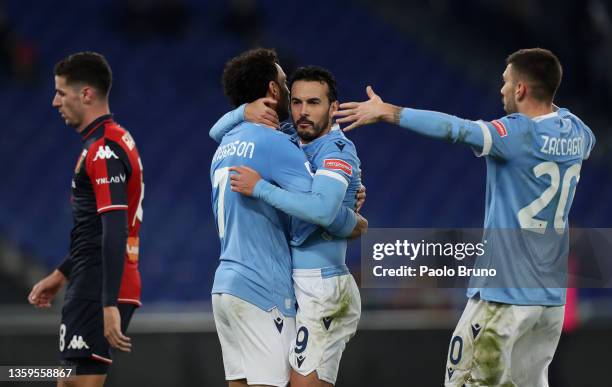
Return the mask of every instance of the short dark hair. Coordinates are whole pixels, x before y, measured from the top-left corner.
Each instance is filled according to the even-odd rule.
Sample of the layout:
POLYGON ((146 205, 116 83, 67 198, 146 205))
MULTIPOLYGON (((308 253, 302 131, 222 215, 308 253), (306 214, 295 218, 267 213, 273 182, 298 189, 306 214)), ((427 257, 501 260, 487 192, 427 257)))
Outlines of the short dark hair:
POLYGON ((105 97, 108 96, 112 83, 112 71, 107 61, 103 55, 93 52, 80 52, 71 55, 63 59, 56 64, 54 68, 54 74, 57 76, 65 76, 67 84, 79 83, 83 83, 93 87, 102 93, 105 97))
POLYGON ((227 62, 224 68, 222 80, 224 92, 234 106, 239 106, 245 103, 249 103, 265 96, 267 92, 270 81, 278 82, 278 71, 276 65, 278 61, 276 52, 272 49, 257 48, 245 52, 227 62))
POLYGON ((558 58, 550 50, 539 48, 533 48, 529 49, 520 49, 507 57, 506 64, 512 64, 513 69, 519 77, 524 77, 527 82, 530 83, 532 95, 535 99, 546 102, 551 102, 554 98, 556 92, 561 82, 562 74, 562 67, 558 58))
POLYGON ((338 96, 335 78, 331 72, 324 68, 316 66, 306 66, 296 69, 296 70, 291 77, 290 83, 290 87, 297 81, 316 81, 328 84, 328 91, 327 95, 330 103, 338 100, 338 96))

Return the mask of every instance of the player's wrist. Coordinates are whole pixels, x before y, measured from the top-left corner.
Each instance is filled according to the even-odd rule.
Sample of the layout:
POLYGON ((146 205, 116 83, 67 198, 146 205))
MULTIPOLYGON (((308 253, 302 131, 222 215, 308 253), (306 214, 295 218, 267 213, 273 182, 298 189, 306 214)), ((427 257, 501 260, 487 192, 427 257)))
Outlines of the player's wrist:
POLYGON ((395 125, 399 125, 402 108, 398 106, 387 103, 384 103, 383 106, 382 113, 379 117, 379 120, 395 125))
POLYGON ((53 278, 55 280, 61 283, 62 284, 67 280, 67 276, 59 269, 55 269, 52 273, 51 275, 53 278))

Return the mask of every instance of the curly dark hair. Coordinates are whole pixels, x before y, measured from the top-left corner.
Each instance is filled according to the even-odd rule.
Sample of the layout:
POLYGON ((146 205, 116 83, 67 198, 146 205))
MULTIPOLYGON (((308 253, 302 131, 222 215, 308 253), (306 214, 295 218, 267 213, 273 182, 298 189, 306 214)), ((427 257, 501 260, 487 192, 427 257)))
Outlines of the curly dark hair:
POLYGON ((257 48, 245 52, 227 62, 224 68, 222 80, 225 95, 229 98, 231 103, 235 106, 239 106, 245 103, 249 103, 265 96, 267 92, 270 81, 278 81, 278 72, 276 66, 278 60, 276 52, 272 49, 257 48))
POLYGON ((338 100, 338 96, 335 78, 331 72, 324 68, 316 66, 305 66, 297 69, 292 75, 290 81, 290 87, 297 81, 316 81, 328 84, 328 91, 327 95, 330 103, 338 100))
POLYGON ((524 80, 531 84, 533 97, 538 100, 548 102, 552 101, 561 82, 562 74, 562 67, 558 58, 550 50, 539 48, 534 48, 530 49, 521 49, 508 56, 505 64, 512 64, 512 67, 519 77, 523 77, 524 80))
POLYGON ((79 52, 69 56, 56 63, 54 70, 54 75, 66 77, 66 84, 82 83, 86 84, 100 91, 102 95, 107 96, 112 85, 112 71, 107 61, 103 55, 95 52, 79 52))

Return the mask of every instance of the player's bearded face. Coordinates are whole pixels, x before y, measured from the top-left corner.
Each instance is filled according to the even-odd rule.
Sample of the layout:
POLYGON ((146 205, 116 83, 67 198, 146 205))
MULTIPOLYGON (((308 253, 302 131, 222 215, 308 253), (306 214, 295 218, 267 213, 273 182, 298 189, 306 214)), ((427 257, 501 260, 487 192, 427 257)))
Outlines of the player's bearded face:
POLYGON ((292 121, 300 138, 305 142, 309 142, 319 137, 330 129, 331 125, 331 115, 335 109, 336 102, 330 103, 327 93, 327 84, 316 81, 297 81, 292 84, 291 107, 292 121))
POLYGON ((518 112, 516 100, 515 95, 515 91, 516 85, 510 63, 507 67, 503 74, 503 86, 501 90, 503 106, 504 110, 507 114, 512 114, 518 112))
POLYGON ((53 107, 57 108, 66 125, 76 128, 80 127, 83 121, 82 116, 81 88, 74 85, 67 85, 65 76, 55 76, 55 82, 56 92, 52 103, 53 107))

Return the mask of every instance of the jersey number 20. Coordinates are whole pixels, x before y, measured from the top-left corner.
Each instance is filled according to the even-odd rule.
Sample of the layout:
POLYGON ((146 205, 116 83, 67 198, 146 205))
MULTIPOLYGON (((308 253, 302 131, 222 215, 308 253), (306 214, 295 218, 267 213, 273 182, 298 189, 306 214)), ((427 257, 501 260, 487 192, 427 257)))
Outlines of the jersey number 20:
MULTIPOLYGON (((547 206, 558 192, 561 179, 559 168, 556 162, 543 162, 534 167, 533 171, 536 177, 540 177, 544 175, 550 176, 550 186, 536 199, 528 205, 522 208, 518 213, 518 218, 521 228, 544 234, 548 223, 547 221, 535 218, 535 216, 547 206)), ((554 218, 554 227, 557 233, 562 234, 565 229, 564 215, 570 191, 572 178, 575 178, 577 183, 579 179, 581 164, 575 164, 568 168, 563 177, 561 184, 561 191, 557 207, 554 218)))

